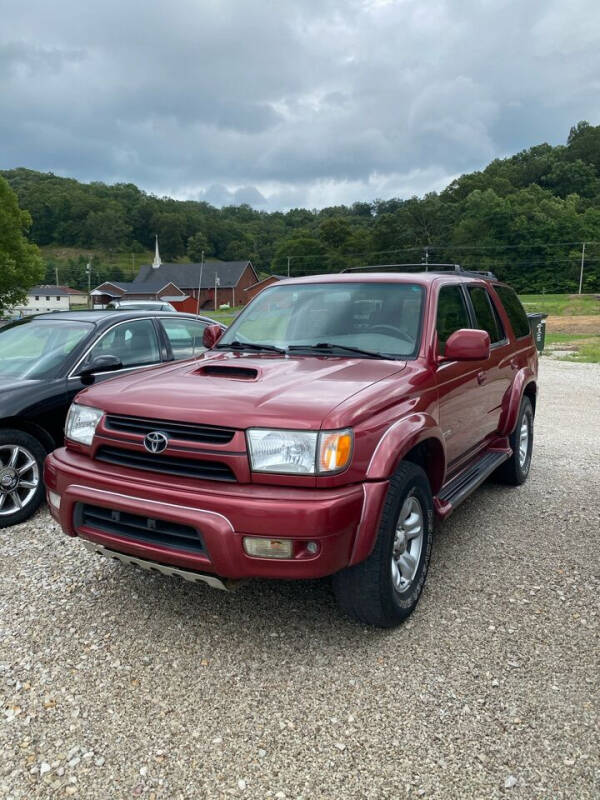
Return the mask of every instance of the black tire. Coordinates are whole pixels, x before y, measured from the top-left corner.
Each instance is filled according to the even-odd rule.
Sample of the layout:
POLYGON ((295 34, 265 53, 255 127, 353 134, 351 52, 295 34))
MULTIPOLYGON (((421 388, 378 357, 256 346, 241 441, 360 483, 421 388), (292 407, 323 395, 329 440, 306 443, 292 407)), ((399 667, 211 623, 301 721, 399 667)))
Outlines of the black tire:
POLYGON ((47 452, 38 439, 28 433, 15 429, 0 429, 0 529, 21 523, 30 517, 39 507, 44 498, 43 465, 47 452), (12 466, 10 462, 13 449, 18 448, 16 464, 12 466), (33 464, 28 470, 19 475, 19 470, 24 470, 29 461, 29 455, 33 464), (15 479, 19 483, 14 486, 15 479))
POLYGON ((416 607, 426 579, 431 553, 433 534, 433 503, 431 489, 425 472, 419 467, 409 462, 401 462, 390 481, 375 545, 372 552, 365 561, 342 570, 333 576, 333 587, 338 604, 343 611, 360 622, 384 628, 395 627, 405 620, 416 607), (397 538, 396 528, 401 512, 407 507, 407 503, 414 505, 415 501, 422 513, 422 539, 414 575, 404 589, 395 587, 393 573, 398 578, 400 571, 394 572, 392 560, 397 538))
POLYGON ((511 457, 501 465, 497 471, 498 478, 504 483, 514 486, 522 485, 526 480, 530 470, 533 447, 534 423, 534 417, 532 405, 530 399, 524 395, 521 405, 515 428, 509 439, 510 445, 513 452, 511 457), (522 460, 520 450, 522 425, 527 425, 528 435, 526 453, 524 460, 522 460))

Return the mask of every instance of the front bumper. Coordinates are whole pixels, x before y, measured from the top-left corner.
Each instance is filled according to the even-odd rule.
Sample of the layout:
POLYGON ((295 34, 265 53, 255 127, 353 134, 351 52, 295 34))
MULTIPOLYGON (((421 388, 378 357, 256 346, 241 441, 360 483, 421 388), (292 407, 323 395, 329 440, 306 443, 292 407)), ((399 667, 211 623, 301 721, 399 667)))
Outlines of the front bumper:
POLYGON ((234 580, 254 577, 290 579, 323 577, 365 557, 375 536, 387 483, 382 481, 324 490, 262 485, 226 485, 200 482, 197 490, 181 487, 172 476, 142 476, 134 470, 99 464, 87 457, 61 447, 46 458, 44 474, 47 489, 60 495, 60 511, 49 504, 50 511, 68 535, 81 537, 113 551, 144 560, 234 580), (142 542, 77 523, 76 508, 82 503, 190 526, 200 532, 205 548, 201 553, 153 543, 142 542), (295 557, 288 559, 251 558, 244 551, 241 540, 247 535, 295 539, 295 557), (317 554, 308 553, 301 543, 318 542, 317 554))

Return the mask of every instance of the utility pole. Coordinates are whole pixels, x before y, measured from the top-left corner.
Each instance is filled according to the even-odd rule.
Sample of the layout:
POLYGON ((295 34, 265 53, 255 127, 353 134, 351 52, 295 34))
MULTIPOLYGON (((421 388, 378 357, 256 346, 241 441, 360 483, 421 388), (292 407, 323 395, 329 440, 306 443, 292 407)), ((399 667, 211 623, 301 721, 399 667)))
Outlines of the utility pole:
POLYGON ((220 280, 218 276, 215 271, 215 279, 214 300, 214 307, 215 313, 217 310, 217 289, 220 284, 220 280))
POLYGON ((197 315, 199 315, 200 309, 200 300, 202 281, 202 276, 204 264, 204 249, 201 252, 201 259, 198 290, 197 307, 197 315))
POLYGON ((428 271, 429 257, 429 249, 427 245, 424 249, 425 254, 424 257, 424 261, 426 269, 426 271, 428 271))
POLYGON ((287 276, 289 279, 290 275, 290 266, 291 258, 289 255, 287 258, 287 276))
POLYGON ((579 290, 579 295, 583 294, 582 293, 583 275, 584 271, 585 253, 586 242, 582 243, 581 265, 580 269, 579 290))
POLYGON ((89 260, 86 265, 86 270, 88 282, 88 305, 91 306, 91 263, 89 260))

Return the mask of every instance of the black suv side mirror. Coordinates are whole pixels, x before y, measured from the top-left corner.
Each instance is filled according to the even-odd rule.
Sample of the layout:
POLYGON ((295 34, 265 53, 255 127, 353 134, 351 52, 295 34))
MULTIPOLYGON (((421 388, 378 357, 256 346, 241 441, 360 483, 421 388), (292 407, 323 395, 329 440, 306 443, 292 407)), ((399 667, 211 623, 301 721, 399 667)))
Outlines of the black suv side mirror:
POLYGON ((120 369, 123 367, 121 359, 113 355, 108 354, 96 356, 85 366, 80 370, 79 375, 82 379, 93 380, 93 374, 112 371, 120 369))

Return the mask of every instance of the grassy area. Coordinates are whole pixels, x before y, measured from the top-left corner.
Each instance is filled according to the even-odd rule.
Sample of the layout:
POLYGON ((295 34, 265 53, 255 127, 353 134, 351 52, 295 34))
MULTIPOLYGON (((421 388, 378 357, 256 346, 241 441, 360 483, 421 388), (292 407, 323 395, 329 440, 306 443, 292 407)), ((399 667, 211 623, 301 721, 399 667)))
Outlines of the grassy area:
POLYGON ((563 294, 528 295, 519 296, 527 312, 537 311, 555 316, 600 315, 600 295, 589 294, 585 295, 563 294))
POLYGON ((200 310, 200 314, 207 316, 228 326, 239 312, 242 310, 243 306, 238 306, 230 309, 213 311, 215 310, 205 308, 200 310))
POLYGON ((593 363, 600 363, 600 295, 596 294, 579 295, 571 294, 547 294, 545 295, 521 295, 521 300, 527 312, 539 311, 548 315, 546 323, 545 350, 546 355, 554 354, 563 360, 593 363))
POLYGON ((559 344, 568 344, 575 341, 587 340, 591 338, 596 338, 595 336, 591 337, 589 334, 581 333, 576 334, 564 333, 547 332, 545 338, 545 346, 559 344))
POLYGON ((551 353, 562 360, 590 363, 600 363, 600 321, 597 334, 585 333, 575 333, 547 332, 545 342, 545 351, 547 355, 551 353))
POLYGON ((50 259, 59 263, 59 271, 61 262, 68 264, 70 259, 77 260, 81 257, 88 259, 96 257, 103 266, 120 267, 129 279, 136 275, 141 265, 151 263, 155 253, 150 250, 138 253, 106 251, 89 248, 83 248, 56 246, 45 246, 40 248, 42 255, 46 260, 50 259))

